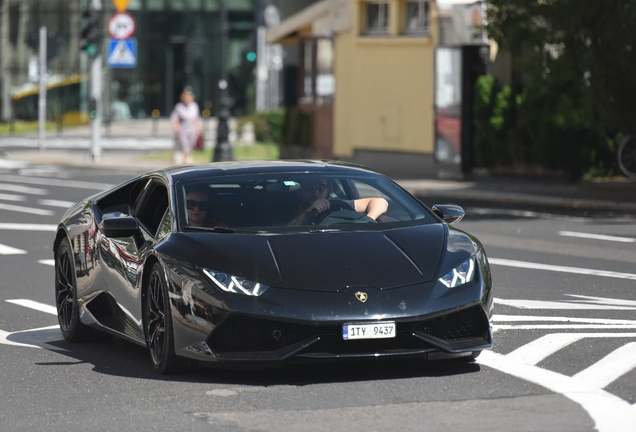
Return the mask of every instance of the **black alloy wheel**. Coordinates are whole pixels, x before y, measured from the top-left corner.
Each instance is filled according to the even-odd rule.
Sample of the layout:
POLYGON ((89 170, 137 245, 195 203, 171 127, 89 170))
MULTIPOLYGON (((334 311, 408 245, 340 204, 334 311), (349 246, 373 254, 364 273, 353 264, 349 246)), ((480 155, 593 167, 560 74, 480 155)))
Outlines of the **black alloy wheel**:
POLYGON ((59 325, 63 336, 67 341, 74 342, 85 340, 89 337, 91 330, 89 327, 81 323, 79 305, 77 299, 77 291, 73 253, 68 239, 64 238, 61 242, 57 250, 55 257, 55 289, 56 305, 59 325))
POLYGON ((144 317, 146 341, 154 368, 160 373, 165 374, 176 372, 179 366, 179 362, 174 349, 174 340, 170 307, 167 288, 162 267, 159 263, 155 263, 149 276, 145 294, 144 309, 144 317))

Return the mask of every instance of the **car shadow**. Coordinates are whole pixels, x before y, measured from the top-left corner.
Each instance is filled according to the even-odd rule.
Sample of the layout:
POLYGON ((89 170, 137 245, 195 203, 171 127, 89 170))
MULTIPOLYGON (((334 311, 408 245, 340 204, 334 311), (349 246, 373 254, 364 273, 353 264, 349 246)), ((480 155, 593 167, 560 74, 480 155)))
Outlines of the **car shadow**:
POLYGON ((161 375, 153 369, 147 349, 119 338, 98 334, 95 340, 89 342, 71 343, 62 339, 59 329, 47 328, 9 334, 6 340, 17 344, 37 346, 63 355, 67 358, 50 362, 39 362, 34 364, 41 367, 60 366, 74 367, 78 365, 91 364, 94 372, 114 376, 167 381, 250 385, 255 386, 289 385, 300 386, 324 383, 387 380, 420 377, 436 377, 469 374, 479 372, 480 364, 460 359, 428 361, 420 358, 381 358, 335 361, 316 361, 278 365, 264 364, 238 368, 219 367, 212 365, 185 364, 178 374, 168 375, 161 375))

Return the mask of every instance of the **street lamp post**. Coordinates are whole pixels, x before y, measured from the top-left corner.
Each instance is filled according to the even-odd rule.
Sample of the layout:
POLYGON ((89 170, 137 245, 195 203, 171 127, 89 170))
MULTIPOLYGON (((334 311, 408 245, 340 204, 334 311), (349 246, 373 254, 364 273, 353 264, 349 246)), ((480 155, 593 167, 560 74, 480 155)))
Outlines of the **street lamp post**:
POLYGON ((229 127, 228 123, 229 113, 228 82, 227 59, 227 52, 229 32, 229 26, 227 6, 227 0, 220 0, 221 34, 220 64, 221 72, 221 78, 218 83, 219 87, 219 104, 217 134, 217 139, 213 159, 214 162, 233 160, 232 152, 229 140, 229 127))

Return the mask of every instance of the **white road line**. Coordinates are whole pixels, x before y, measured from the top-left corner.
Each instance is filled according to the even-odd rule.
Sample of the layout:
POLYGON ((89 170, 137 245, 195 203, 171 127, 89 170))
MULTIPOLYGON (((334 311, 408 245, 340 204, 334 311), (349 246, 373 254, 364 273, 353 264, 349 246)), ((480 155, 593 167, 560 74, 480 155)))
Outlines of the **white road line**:
POLYGON ((495 304, 499 304, 522 309, 555 310, 636 310, 636 304, 632 301, 618 301, 614 302, 599 300, 593 303, 580 301, 553 301, 531 300, 503 299, 499 297, 494 299, 495 304))
POLYGON ((611 383, 623 375, 629 372, 636 367, 636 341, 622 346, 600 360, 591 366, 573 376, 573 378, 581 379, 601 388, 604 388, 611 383))
POLYGON ((114 186, 112 184, 67 180, 52 178, 27 177, 16 175, 0 175, 0 181, 15 182, 20 183, 41 185, 50 186, 58 186, 82 189, 101 190, 109 189, 114 186))
POLYGON ((33 224, 11 223, 0 223, 0 230, 33 231, 56 231, 58 225, 50 224, 33 224))
POLYGON ((15 185, 13 184, 0 183, 0 190, 21 193, 35 195, 47 195, 48 191, 44 189, 28 187, 28 186, 15 185))
POLYGON ((46 265, 53 266, 55 265, 55 263, 54 259, 49 259, 45 260, 39 260, 38 263, 46 265))
POLYGON ((42 205, 54 207, 67 208, 71 207, 71 206, 76 203, 70 201, 42 199, 37 202, 41 205, 42 205))
POLYGON ((20 201, 25 201, 26 199, 27 198, 22 195, 12 195, 8 194, 0 193, 0 200, 9 201, 15 201, 13 202, 20 201))
POLYGON ((518 348, 507 355, 508 359, 520 362, 526 365, 535 365, 552 354, 569 345, 583 338, 585 334, 567 333, 555 333, 546 335, 518 348))
POLYGON ((48 216, 54 215, 54 212, 49 210, 20 206, 8 204, 4 204, 0 203, 0 209, 5 210, 33 214, 48 216))
POLYGON ((47 343, 63 340, 59 326, 59 325, 51 326, 35 329, 20 331, 11 333, 0 330, 0 344, 36 348, 43 348, 48 350, 65 351, 68 350, 47 343))
POLYGON ((57 315, 56 307, 41 303, 32 300, 24 299, 7 299, 6 302, 22 306, 28 308, 36 310, 50 314, 57 315))
POLYGON ((24 250, 19 249, 11 247, 6 245, 0 244, 0 255, 10 255, 25 254, 28 253, 24 250))
POLYGON ((589 318, 558 317, 542 316, 503 315, 495 314, 493 317, 493 322, 549 322, 573 322, 597 324, 618 325, 636 325, 636 320, 603 319, 589 318))
POLYGON ((557 272, 579 274, 623 279, 636 280, 636 274, 599 270, 562 266, 534 263, 521 261, 493 258, 489 258, 488 260, 490 264, 512 267, 539 270, 553 271, 557 272))
POLYGON ((636 409, 630 403, 599 388, 584 380, 570 377, 532 365, 525 364, 507 356, 489 351, 484 351, 477 359, 478 363, 544 387, 554 392, 562 395, 581 405, 595 422, 596 429, 600 432, 633 432, 636 421, 636 409))
POLYGON ((559 231, 558 234, 562 236, 567 236, 572 237, 592 239, 597 240, 601 240, 619 242, 627 242, 629 243, 636 242, 635 238, 601 235, 586 233, 566 231, 559 231))

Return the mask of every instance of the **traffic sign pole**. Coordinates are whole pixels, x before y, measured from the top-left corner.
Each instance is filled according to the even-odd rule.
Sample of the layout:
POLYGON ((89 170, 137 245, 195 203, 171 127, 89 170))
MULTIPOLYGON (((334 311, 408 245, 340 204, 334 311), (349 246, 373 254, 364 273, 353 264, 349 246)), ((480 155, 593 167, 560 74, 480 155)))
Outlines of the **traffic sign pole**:
POLYGON ((43 26, 39 31, 39 85, 38 108, 39 137, 38 144, 39 151, 44 150, 45 140, 45 119, 46 121, 47 91, 47 28, 43 26))
POLYGON ((102 113, 102 59, 100 53, 93 58, 91 68, 91 79, 90 100, 89 109, 91 113, 91 148, 89 152, 88 158, 93 161, 99 161, 101 158, 101 135, 102 113))

